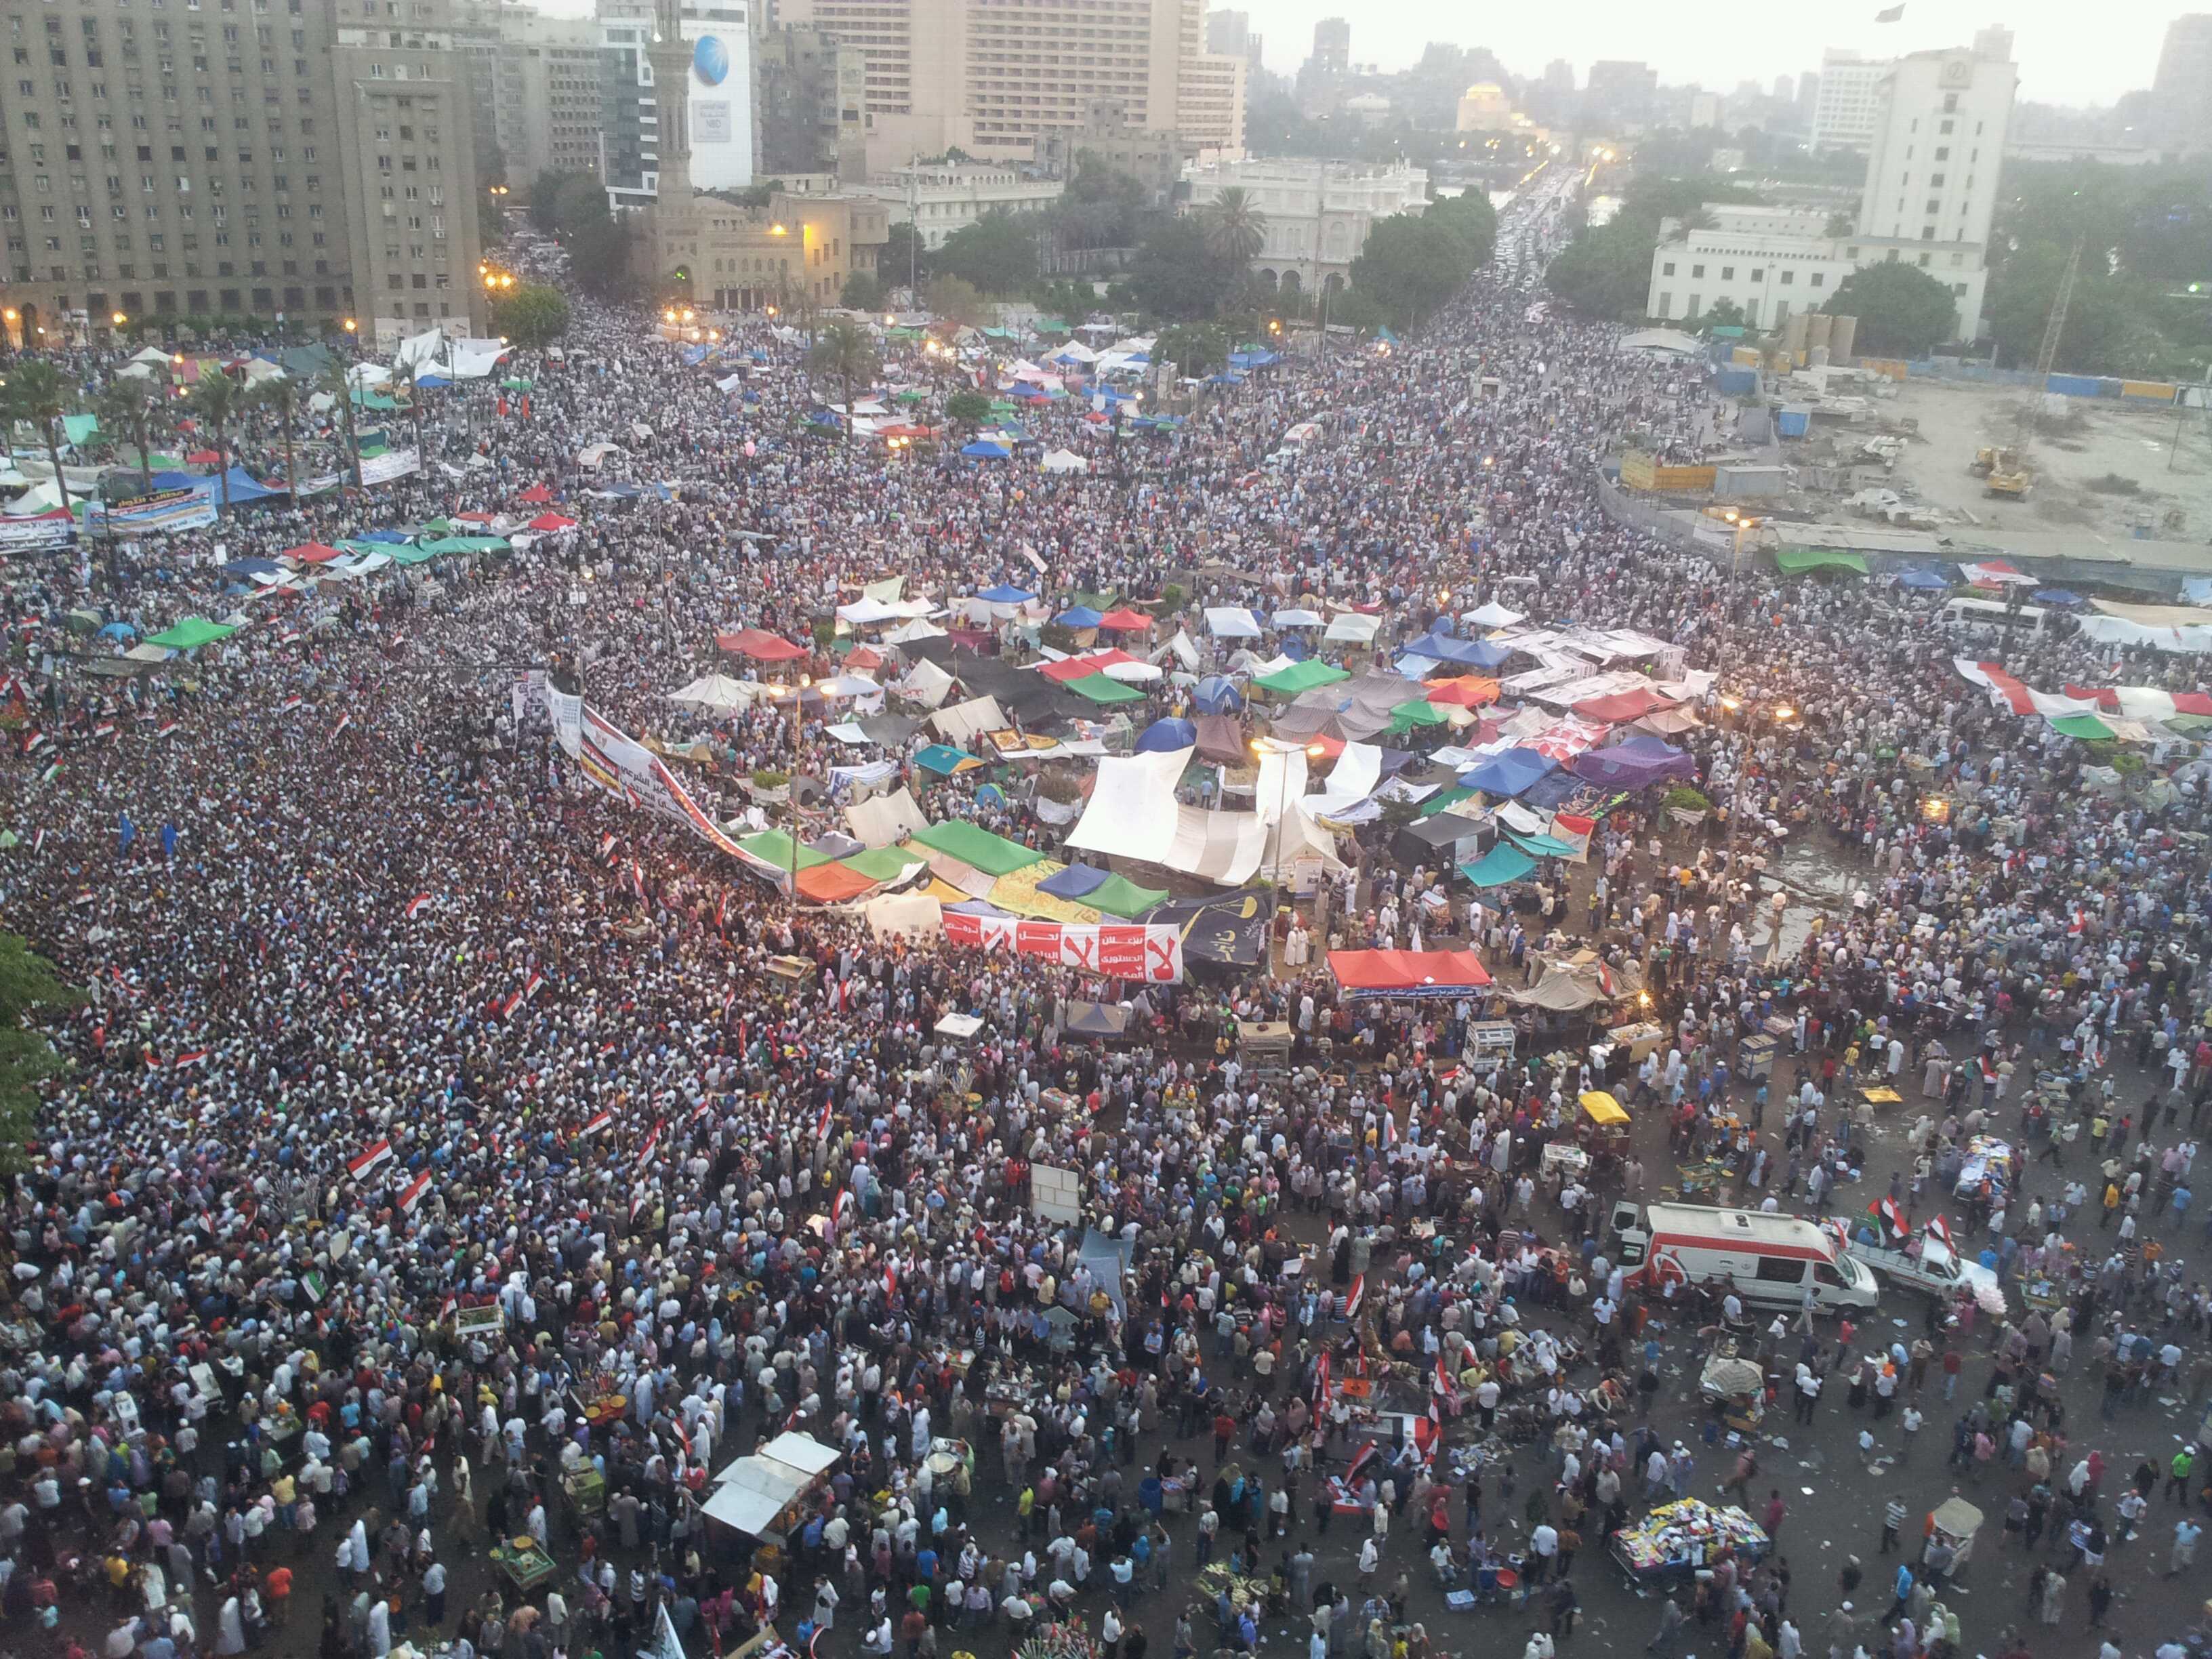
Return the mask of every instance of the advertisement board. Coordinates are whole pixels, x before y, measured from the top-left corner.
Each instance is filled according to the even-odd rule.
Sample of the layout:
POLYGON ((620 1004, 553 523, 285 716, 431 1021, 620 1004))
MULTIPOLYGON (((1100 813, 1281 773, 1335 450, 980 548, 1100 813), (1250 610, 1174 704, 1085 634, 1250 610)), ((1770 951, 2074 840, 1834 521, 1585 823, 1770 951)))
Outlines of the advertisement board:
POLYGON ((691 46, 685 86, 690 141, 689 163, 691 183, 698 190, 745 188, 754 182, 753 116, 751 103, 750 33, 745 7, 726 6, 685 9, 681 35, 691 46))

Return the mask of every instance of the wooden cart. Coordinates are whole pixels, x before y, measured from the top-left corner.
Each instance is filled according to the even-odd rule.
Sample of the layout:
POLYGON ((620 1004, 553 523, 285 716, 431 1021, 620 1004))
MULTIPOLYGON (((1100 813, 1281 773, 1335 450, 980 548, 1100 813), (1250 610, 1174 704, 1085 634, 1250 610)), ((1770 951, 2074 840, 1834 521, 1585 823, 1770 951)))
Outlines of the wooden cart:
POLYGON ((533 1540, 523 1535, 493 1547, 490 1555, 494 1566, 519 1595, 527 1595, 552 1581, 557 1571, 550 1555, 533 1540))

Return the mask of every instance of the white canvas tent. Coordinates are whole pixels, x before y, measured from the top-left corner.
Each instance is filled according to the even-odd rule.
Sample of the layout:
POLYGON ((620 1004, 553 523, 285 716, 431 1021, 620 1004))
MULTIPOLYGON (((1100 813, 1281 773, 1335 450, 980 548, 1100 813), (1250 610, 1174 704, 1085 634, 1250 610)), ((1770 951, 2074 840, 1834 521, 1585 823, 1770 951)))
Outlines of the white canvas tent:
POLYGON ((1040 464, 1042 471, 1054 473, 1078 473, 1089 471, 1089 461, 1066 449, 1057 449, 1044 454, 1040 464))
POLYGON ((986 732, 1004 728, 1011 724, 994 696, 984 695, 938 711, 931 719, 931 726, 949 742, 961 744, 986 732))
POLYGON ((722 714, 750 707, 754 700, 753 691, 743 683, 718 673, 710 673, 670 694, 670 701, 722 714))
POLYGON ((845 808, 845 819, 853 835, 871 849, 878 849, 905 841, 929 824, 908 789, 903 787, 889 794, 854 803, 845 808))

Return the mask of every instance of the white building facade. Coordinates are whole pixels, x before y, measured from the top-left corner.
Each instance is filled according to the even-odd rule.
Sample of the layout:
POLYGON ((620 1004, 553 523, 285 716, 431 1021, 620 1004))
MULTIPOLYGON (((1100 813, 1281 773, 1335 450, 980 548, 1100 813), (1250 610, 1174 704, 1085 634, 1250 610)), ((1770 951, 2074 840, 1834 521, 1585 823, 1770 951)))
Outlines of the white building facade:
POLYGON ((951 236, 994 212, 1019 214, 1045 210, 1059 200, 1064 190, 1064 181, 1032 177, 1011 164, 966 162, 913 165, 875 175, 866 184, 848 188, 846 192, 880 201, 889 209, 890 223, 914 223, 925 248, 940 248, 951 236))
POLYGON ((1250 264, 1261 283, 1291 295, 1342 286, 1375 222, 1401 213, 1422 214, 1428 205, 1428 173, 1419 167, 1283 159, 1257 159, 1237 161, 1191 164, 1183 169, 1192 211, 1200 210, 1231 189, 1243 190, 1266 218, 1265 240, 1250 264))
POLYGON ((1839 149, 1863 151, 1872 143, 1880 117, 1880 88, 1892 64, 1889 59, 1863 58, 1854 52, 1830 49, 1824 53, 1819 74, 1809 142, 1813 149, 1839 149))
POLYGON ((1707 204, 1710 226, 1690 230, 1670 223, 1654 253, 1646 310, 1655 318, 1693 320, 1725 299, 1741 309, 1747 325, 1778 329, 1793 313, 1821 308, 1850 273, 1883 262, 1907 262, 1945 285, 1954 299, 1955 338, 1972 342, 1980 332, 1990 235, 2017 76, 2001 31, 1979 36, 1976 46, 1912 54, 1892 64, 1881 82, 1859 212, 1846 234, 1830 234, 1825 215, 1803 210, 1707 204))

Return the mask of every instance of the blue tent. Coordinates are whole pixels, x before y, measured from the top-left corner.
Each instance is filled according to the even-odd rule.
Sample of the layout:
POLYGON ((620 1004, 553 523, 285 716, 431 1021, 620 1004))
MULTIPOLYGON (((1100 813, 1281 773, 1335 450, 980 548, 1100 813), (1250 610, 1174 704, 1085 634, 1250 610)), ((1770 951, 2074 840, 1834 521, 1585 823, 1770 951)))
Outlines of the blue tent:
POLYGON ((963 456, 981 459, 1009 459, 1012 451, 1004 445, 983 440, 978 440, 963 447, 959 453, 963 456))
POLYGON ((1139 738, 1135 744, 1135 751, 1144 753, 1172 751, 1194 747, 1198 740, 1194 722, 1185 719, 1168 717, 1155 720, 1139 738))
POLYGON ((121 621, 114 621, 106 623, 99 629, 100 636, 112 638, 126 638, 134 636, 137 630, 131 623, 121 621))
MULTIPOLYGON (((241 467, 234 466, 228 471, 228 495, 230 502, 234 505, 286 494, 283 490, 270 489, 253 478, 241 467)), ((216 499, 221 500, 222 491, 218 484, 216 499)))
POLYGON ((1278 354, 1270 350, 1232 351, 1228 359, 1231 367, 1237 368, 1247 368, 1268 366, 1280 360, 1278 354))
POLYGON ((1077 863, 1037 883, 1038 890, 1062 899, 1078 901, 1103 884, 1109 878, 1108 872, 1077 863))
POLYGON ((223 572, 241 580, 246 580, 257 576, 276 576, 283 574, 281 568, 270 560, 257 558, 242 558, 228 562, 221 567, 223 572))
POLYGON ((1103 621, 1103 613, 1088 606, 1073 606, 1056 616, 1054 620, 1056 623, 1072 629, 1096 629, 1103 621))
POLYGON ((1641 788, 1666 779, 1679 779, 1696 775, 1696 762, 1684 750, 1674 747, 1654 734, 1640 733, 1613 746, 1589 750, 1575 757, 1571 769, 1586 781, 1632 789, 1641 788))
POLYGON ((1194 702, 1200 712, 1207 714, 1230 714, 1242 711, 1246 706, 1246 697, 1243 690, 1224 675, 1208 675, 1198 681, 1194 691, 1194 702))
POLYGON ((1504 750, 1459 774, 1459 784, 1493 795, 1510 798, 1519 795, 1540 780, 1557 769, 1557 763, 1537 750, 1516 748, 1504 750))
POLYGON ((2037 602, 2048 605, 2077 605, 2086 603, 2083 597, 2069 590, 2053 588, 2035 590, 2031 597, 2037 602))
POLYGON ((975 597, 988 603, 1010 605, 1025 603, 1037 597, 1034 592, 1011 586, 1000 585, 980 592, 975 597))
POLYGON ((362 532, 351 539, 398 545, 405 544, 412 539, 406 532, 392 529, 380 529, 362 532))
POLYGON ((1953 584, 1950 580, 1932 572, 1917 569, 1909 569, 1897 575, 1896 581, 1900 586, 1923 591, 1939 591, 1949 588, 1953 584))
POLYGON ((1511 657, 1511 648, 1493 644, 1490 641, 1462 640, 1431 633, 1401 647, 1401 654, 1422 657, 1461 666, 1487 669, 1498 666, 1511 657))
POLYGON ((975 763, 976 758, 953 746, 936 743, 923 749, 915 757, 916 763, 924 769, 947 776, 951 775, 965 763, 975 763))

